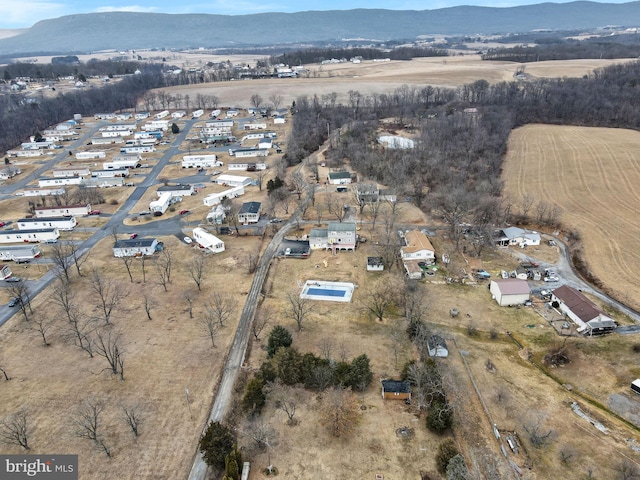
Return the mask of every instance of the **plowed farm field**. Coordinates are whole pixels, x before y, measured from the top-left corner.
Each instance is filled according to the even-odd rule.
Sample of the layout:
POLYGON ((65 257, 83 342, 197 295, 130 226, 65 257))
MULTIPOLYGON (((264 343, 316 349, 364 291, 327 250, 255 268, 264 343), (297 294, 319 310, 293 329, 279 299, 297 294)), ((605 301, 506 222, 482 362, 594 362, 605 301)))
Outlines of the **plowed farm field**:
POLYGON ((565 126, 529 125, 514 131, 511 136, 503 172, 506 193, 517 205, 524 195, 533 195, 536 204, 541 200, 563 209, 561 220, 566 230, 573 229, 581 234, 585 257, 591 270, 619 300, 636 309, 640 309, 640 287, 637 280, 640 269, 640 251, 637 246, 640 229, 639 213, 640 209, 640 133, 632 130, 565 126))

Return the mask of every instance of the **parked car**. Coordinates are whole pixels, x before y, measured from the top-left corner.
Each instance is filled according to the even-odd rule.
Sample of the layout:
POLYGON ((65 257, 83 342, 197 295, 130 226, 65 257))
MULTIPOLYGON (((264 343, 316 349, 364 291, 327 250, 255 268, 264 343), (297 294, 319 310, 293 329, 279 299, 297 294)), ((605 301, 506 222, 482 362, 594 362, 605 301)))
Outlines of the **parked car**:
POLYGON ((26 263, 30 263, 30 259, 26 258, 17 258, 16 260, 15 258, 15 263, 18 264, 26 263))
POLYGON ((5 279, 5 281, 11 283, 20 282, 22 279, 18 277, 9 277, 5 279))
POLYGON ((549 275, 544 277, 544 281, 547 282, 556 282, 560 280, 560 279, 558 276, 554 275, 549 275))
POLYGON ((282 219, 276 217, 276 218, 271 219, 268 223, 273 223, 271 224, 277 223, 281 223, 282 221, 282 219))
POLYGON ((183 239, 185 243, 190 244, 192 243, 192 239, 190 237, 186 236, 183 239))
POLYGON ((149 215, 152 213, 149 211, 142 211, 137 214, 141 216, 149 215))
POLYGON ((189 213, 190 211, 186 209, 182 209, 184 210, 180 210, 179 213, 181 215, 183 215, 189 213))
POLYGON ((138 235, 137 233, 134 233, 130 234, 130 239, 135 239, 138 235))
POLYGON ((489 273, 485 270, 479 269, 481 270, 477 270, 475 273, 478 278, 487 279, 491 277, 490 273, 489 273))
POLYGON ((544 298, 549 297, 551 294, 551 290, 545 289, 544 289, 540 291, 540 295, 544 298))
POLYGON ((92 210, 88 212, 88 215, 100 215, 100 210, 92 210))
POLYGON ((13 297, 9 302, 7 305, 9 307, 15 307, 20 302, 20 298, 16 297, 13 297))
POLYGON ((557 245, 555 241, 553 240, 549 240, 548 242, 549 246, 552 246, 553 247, 557 245))
POLYGON ((0 227, 2 227, 6 226, 6 222, 2 221, 0 221, 0 227))

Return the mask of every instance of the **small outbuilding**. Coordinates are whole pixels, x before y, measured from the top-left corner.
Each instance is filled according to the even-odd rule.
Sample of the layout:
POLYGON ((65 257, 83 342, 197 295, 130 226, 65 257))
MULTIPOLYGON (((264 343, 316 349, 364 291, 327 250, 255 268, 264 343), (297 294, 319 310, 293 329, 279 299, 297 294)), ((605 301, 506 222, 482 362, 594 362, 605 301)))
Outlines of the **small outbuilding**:
POLYGON ((382 257, 367 257, 367 271, 382 271, 384 270, 384 266, 383 259, 382 257))
POLYGON ((526 301, 530 300, 531 291, 527 281, 515 278, 510 278, 506 279, 502 279, 492 280, 490 284, 490 291, 493 297, 500 306, 504 306, 523 305, 526 301))
POLYGON ((389 380, 382 380, 382 399, 411 400, 411 387, 409 381, 389 380))

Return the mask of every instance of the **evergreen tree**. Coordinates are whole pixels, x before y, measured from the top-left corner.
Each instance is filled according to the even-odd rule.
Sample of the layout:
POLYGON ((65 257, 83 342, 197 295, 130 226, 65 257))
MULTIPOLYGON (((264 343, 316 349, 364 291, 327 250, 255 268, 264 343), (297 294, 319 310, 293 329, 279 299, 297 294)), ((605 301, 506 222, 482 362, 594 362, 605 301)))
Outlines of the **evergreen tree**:
POLYGON ((272 330, 269 336, 267 346, 267 351, 270 358, 274 356, 279 347, 289 347, 292 343, 292 337, 289 331, 284 327, 277 325, 272 330))
POLYGON ((370 360, 366 354, 363 354, 352 360, 349 369, 349 374, 346 386, 350 387, 354 390, 364 391, 372 381, 373 375, 370 368, 370 360))
POLYGON ((451 427, 453 423, 453 413, 450 406, 446 400, 437 399, 430 404, 427 411, 426 424, 428 428, 437 433, 442 433, 447 429, 451 427))
POLYGON ((247 384, 243 400, 243 408, 253 414, 259 414, 266 401, 266 396, 263 391, 265 383, 262 375, 258 374, 251 379, 247 384))
POLYGON ((469 473, 463 457, 459 453, 450 459, 446 469, 446 476, 447 480, 469 480, 469 473))
POLYGON ((180 129, 176 123, 172 123, 171 127, 171 131, 173 134, 177 134, 180 133, 180 129))
POLYGON ((452 458, 459 454, 459 452, 455 443, 453 439, 447 439, 439 444, 438 449, 436 456, 436 465, 438 470, 441 474, 445 474, 447 467, 449 463, 452 458))
POLYGON ((302 356, 295 348, 288 348, 281 347, 277 351, 272 360, 273 363, 277 372, 277 376, 285 385, 294 385, 302 382, 303 378, 302 374, 303 368, 302 356))
POLYGON ((235 441, 235 436, 230 428, 218 422, 211 422, 202 436, 200 440, 199 449, 208 465, 222 470, 225 466, 225 457, 232 451, 235 441))

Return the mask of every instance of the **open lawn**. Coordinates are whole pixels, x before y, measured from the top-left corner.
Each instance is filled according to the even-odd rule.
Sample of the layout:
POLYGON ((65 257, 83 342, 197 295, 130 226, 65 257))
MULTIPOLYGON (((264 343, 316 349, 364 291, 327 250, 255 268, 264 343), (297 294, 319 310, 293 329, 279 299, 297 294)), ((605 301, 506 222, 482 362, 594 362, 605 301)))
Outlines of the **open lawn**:
POLYGON ((510 138, 508 152, 503 171, 505 193, 517 205, 521 203, 524 195, 531 195, 537 201, 561 207, 564 230, 578 232, 582 239, 585 257, 591 271, 617 299, 636 309, 640 308, 640 289, 637 278, 640 267, 640 252, 637 247, 637 239, 640 234, 640 225, 637 221, 640 202, 640 134, 632 130, 563 126, 531 125, 514 130, 510 138))

